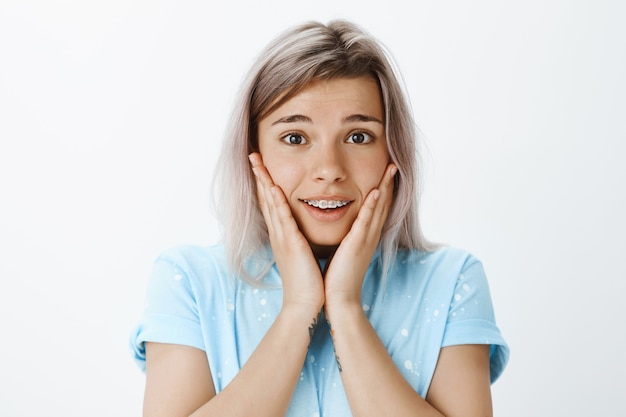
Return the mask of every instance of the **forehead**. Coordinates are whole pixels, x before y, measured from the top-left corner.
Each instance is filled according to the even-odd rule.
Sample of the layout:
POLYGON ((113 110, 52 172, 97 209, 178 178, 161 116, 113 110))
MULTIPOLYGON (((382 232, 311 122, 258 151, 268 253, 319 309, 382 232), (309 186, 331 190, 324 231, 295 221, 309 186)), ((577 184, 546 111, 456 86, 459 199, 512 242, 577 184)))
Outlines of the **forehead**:
MULTIPOLYGON (((377 81, 371 76, 353 78, 337 78, 326 80, 314 80, 293 96, 283 102, 263 119, 270 119, 284 116, 288 113, 324 112, 344 116, 351 114, 364 114, 382 120, 384 111, 380 89, 377 81)), ((277 102, 281 101, 280 97, 277 102)))

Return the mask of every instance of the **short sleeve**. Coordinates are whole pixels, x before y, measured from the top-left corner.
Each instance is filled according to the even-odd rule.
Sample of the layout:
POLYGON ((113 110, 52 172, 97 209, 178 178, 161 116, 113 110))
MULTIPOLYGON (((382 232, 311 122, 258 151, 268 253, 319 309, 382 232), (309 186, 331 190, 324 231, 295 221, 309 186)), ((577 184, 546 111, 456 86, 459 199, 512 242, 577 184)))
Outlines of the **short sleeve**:
POLYGON ((509 348, 496 325, 494 312, 489 288, 485 273, 481 262, 471 257, 463 268, 457 280, 451 302, 442 347, 466 344, 487 344, 491 346, 490 351, 491 382, 495 382, 502 373, 508 361, 509 355, 509 348))
POLYGON ((205 350, 194 289, 188 275, 185 270, 173 262, 161 257, 155 263, 148 283, 144 313, 139 323, 131 334, 130 343, 131 349, 134 359, 141 370, 145 372, 145 342, 155 342, 185 345, 205 350))

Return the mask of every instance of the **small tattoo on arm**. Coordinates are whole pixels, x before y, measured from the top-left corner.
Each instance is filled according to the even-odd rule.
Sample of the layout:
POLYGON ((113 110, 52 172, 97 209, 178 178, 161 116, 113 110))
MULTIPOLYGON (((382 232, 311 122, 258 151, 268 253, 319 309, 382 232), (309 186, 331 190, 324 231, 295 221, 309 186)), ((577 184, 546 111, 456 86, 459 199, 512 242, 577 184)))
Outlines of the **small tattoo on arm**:
POLYGON ((313 318, 313 320, 312 324, 311 324, 308 329, 311 342, 317 325, 317 319, 315 318, 313 318))
POLYGON ((336 353, 336 350, 334 346, 334 331, 331 326, 330 322, 327 318, 326 320, 333 343, 333 351, 335 356, 337 367, 340 373, 342 372, 342 368, 340 360, 336 353))
POLYGON ((340 360, 336 354, 335 352, 335 356, 337 367, 340 373, 342 372, 342 367, 340 361, 340 360))
POLYGON ((308 329, 310 338, 310 342, 312 341, 315 331, 321 315, 321 312, 320 312, 317 317, 314 317, 312 323, 309 327, 308 329))

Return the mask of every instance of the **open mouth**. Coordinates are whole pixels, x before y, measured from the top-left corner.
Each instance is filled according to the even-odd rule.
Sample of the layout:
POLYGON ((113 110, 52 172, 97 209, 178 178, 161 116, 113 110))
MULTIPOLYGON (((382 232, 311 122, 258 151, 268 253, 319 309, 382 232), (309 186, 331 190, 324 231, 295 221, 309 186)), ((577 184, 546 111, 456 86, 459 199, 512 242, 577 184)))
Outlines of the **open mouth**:
POLYGON ((309 205, 323 210, 330 209, 334 209, 338 208, 343 207, 350 203, 350 201, 340 200, 306 200, 305 198, 304 202, 309 205))

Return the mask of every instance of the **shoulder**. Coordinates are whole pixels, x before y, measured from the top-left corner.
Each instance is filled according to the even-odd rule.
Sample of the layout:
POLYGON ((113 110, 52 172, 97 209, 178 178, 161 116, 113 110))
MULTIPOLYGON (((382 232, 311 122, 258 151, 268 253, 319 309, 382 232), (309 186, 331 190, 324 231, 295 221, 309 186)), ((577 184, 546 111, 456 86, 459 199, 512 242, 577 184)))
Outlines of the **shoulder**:
POLYGON ((188 272, 203 270, 207 268, 215 269, 216 268, 220 269, 226 266, 226 258, 223 245, 219 244, 205 246, 190 244, 174 246, 166 249, 159 254, 155 260, 155 263, 167 263, 182 269, 188 272))
POLYGON ((420 294, 424 297, 433 298, 437 293, 437 298, 447 298, 455 291, 458 286, 469 285, 473 282, 480 283, 480 287, 486 287, 486 278, 481 261, 471 253, 463 249, 447 246, 429 252, 413 249, 399 251, 387 275, 387 284, 380 282, 388 288, 394 288, 404 293, 420 294))
POLYGON ((205 246, 194 244, 186 244, 169 247, 161 252, 156 259, 156 261, 163 261, 178 264, 194 264, 208 262, 219 261, 225 257, 223 245, 219 244, 205 246))
POLYGON ((431 251, 423 251, 415 249, 409 249, 398 252, 393 268, 402 274, 413 274, 417 273, 421 275, 442 275, 457 276, 470 269, 482 265, 479 259, 468 251, 460 248, 447 246, 443 246, 431 251))
POLYGON ((164 250, 158 255, 154 261, 151 278, 151 282, 159 282, 173 277, 180 285, 196 290, 200 288, 212 285, 210 282, 221 281, 223 277, 228 276, 228 271, 224 247, 220 244, 206 246, 187 244, 181 245, 173 246, 164 250))

